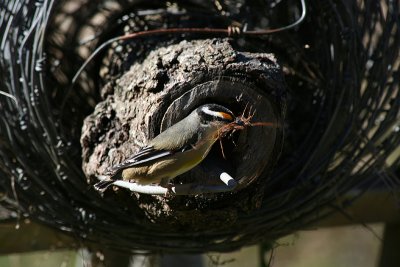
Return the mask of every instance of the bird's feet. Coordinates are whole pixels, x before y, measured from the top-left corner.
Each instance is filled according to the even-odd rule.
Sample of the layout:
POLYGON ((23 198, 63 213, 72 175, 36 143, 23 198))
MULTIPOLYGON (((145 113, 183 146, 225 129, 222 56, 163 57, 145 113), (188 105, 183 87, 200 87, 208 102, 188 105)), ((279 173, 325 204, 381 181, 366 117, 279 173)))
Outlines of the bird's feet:
POLYGON ((164 197, 168 198, 172 195, 174 194, 173 189, 172 191, 173 186, 174 185, 169 182, 169 181, 170 180, 165 178, 161 180, 159 185, 162 187, 167 188, 167 192, 164 195, 164 197))

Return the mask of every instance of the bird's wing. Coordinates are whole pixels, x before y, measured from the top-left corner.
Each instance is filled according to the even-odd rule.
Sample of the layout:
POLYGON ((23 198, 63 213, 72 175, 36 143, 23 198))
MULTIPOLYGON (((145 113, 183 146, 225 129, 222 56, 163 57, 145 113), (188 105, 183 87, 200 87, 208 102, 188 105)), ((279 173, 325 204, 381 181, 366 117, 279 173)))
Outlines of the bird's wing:
POLYGON ((137 166, 155 161, 174 154, 174 153, 187 151, 192 149, 196 149, 196 145, 200 136, 197 132, 196 127, 189 127, 185 125, 186 130, 182 131, 179 124, 184 124, 191 123, 184 120, 182 120, 161 133, 150 142, 149 145, 143 148, 130 158, 121 163, 110 168, 107 174, 113 176, 114 176, 124 169, 137 166), (168 142, 162 142, 162 140, 168 140, 168 142))
POLYGON ((157 150, 150 146, 147 146, 138 151, 137 153, 123 162, 119 164, 115 165, 108 169, 107 174, 113 176, 120 171, 127 168, 138 166, 142 164, 157 160, 173 154, 174 154, 174 151, 161 150, 157 150))
POLYGON ((135 155, 125 161, 128 164, 132 164, 132 166, 139 165, 145 163, 162 158, 175 153, 175 151, 167 150, 158 150, 151 146, 147 146, 138 151, 135 155))

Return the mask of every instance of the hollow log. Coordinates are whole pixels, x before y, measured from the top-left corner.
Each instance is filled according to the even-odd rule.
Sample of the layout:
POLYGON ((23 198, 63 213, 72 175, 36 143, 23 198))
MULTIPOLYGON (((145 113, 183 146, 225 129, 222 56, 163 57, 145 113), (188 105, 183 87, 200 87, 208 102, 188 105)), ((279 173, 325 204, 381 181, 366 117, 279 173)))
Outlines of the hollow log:
MULTIPOLYGON (((85 120, 81 138, 83 161, 83 169, 91 184, 97 181, 96 176, 104 173, 107 168, 121 162, 136 152, 152 138, 187 115, 197 106, 207 103, 216 103, 224 105, 239 115, 247 108, 256 111, 252 121, 266 121, 282 126, 285 109, 285 85, 280 67, 273 55, 241 52, 235 50, 228 38, 186 41, 153 50, 142 62, 135 62, 129 70, 120 77, 113 89, 106 85, 102 95, 106 97, 85 120)), ((222 143, 223 154, 220 144, 216 144, 204 162, 187 173, 174 179, 175 184, 195 183, 200 184, 218 184, 217 176, 223 170, 234 176, 239 185, 234 192, 222 194, 207 194, 192 196, 155 196, 132 193, 132 201, 136 202, 150 220, 157 223, 171 224, 177 226, 188 223, 195 228, 209 227, 210 224, 233 223, 237 215, 238 209, 249 210, 256 208, 262 199, 263 181, 268 178, 268 173, 276 161, 281 149, 283 134, 282 127, 252 127, 227 140, 222 143)))

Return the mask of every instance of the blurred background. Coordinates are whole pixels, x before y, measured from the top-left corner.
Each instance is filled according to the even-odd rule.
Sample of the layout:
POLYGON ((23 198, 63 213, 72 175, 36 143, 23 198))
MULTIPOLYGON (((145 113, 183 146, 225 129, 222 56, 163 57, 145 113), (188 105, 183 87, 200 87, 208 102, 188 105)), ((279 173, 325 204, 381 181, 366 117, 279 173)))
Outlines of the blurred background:
MULTIPOLYGON (((271 266, 278 267, 375 267, 379 266, 382 244, 384 224, 369 224, 368 227, 357 225, 326 228, 315 230, 301 231, 295 234, 287 236, 277 241, 277 246, 273 251, 271 266)), ((129 266, 152 266, 152 260, 155 266, 214 266, 237 267, 262 267, 261 257, 264 256, 266 263, 270 260, 270 252, 262 254, 260 246, 251 246, 232 253, 211 253, 200 256, 194 256, 170 255, 151 260, 145 257, 136 257, 129 266)), ((89 253, 84 250, 57 250, 53 251, 42 251, 4 255, 0 257, 0 266, 27 267, 73 267, 92 266, 89 253)))

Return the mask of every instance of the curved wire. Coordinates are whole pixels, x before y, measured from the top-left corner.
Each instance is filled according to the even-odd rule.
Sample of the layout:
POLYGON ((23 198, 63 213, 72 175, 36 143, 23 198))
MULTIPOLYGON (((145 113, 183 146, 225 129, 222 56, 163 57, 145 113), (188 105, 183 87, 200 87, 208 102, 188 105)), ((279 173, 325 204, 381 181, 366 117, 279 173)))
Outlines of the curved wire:
POLYGON ((6 92, 0 90, 0 95, 2 95, 11 99, 11 101, 12 99, 18 108, 19 106, 18 101, 16 97, 13 95, 6 92))
POLYGON ((284 31, 289 30, 301 24, 304 20, 306 16, 307 11, 306 8, 305 0, 300 0, 302 12, 301 15, 296 21, 289 25, 274 29, 259 30, 249 31, 244 31, 243 33, 246 35, 263 35, 280 32, 284 31))

